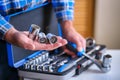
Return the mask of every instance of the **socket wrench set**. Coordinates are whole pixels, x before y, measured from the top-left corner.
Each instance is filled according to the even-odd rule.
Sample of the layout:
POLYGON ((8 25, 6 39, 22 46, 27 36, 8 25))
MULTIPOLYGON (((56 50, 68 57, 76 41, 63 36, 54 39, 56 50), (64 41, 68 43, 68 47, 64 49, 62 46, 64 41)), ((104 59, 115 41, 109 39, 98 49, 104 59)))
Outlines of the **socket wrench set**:
POLYGON ((46 35, 45 33, 41 32, 40 31, 40 27, 39 26, 35 24, 31 24, 29 31, 29 36, 28 37, 34 40, 37 40, 38 42, 48 44, 46 43, 54 44, 57 40, 56 35, 49 33, 46 35))
MULTIPOLYGON (((105 73, 109 71, 110 71, 111 67, 110 65, 111 61, 111 56, 108 54, 103 56, 103 55, 105 52, 106 47, 103 45, 97 45, 93 47, 95 48, 90 48, 86 50, 86 55, 82 55, 80 58, 80 56, 76 58, 72 58, 69 56, 64 53, 66 52, 62 52, 62 50, 61 49, 57 49, 53 51, 50 52, 46 51, 39 51, 35 53, 36 54, 34 57, 30 58, 31 57, 26 58, 26 62, 24 62, 24 64, 18 68, 19 76, 26 78, 38 79, 47 80, 54 80, 52 79, 61 80, 67 80, 72 77, 76 75, 79 75, 86 70, 93 64, 95 64, 99 67, 101 72, 105 73)), ((70 47, 67 49, 71 49, 73 51, 75 50, 71 48, 74 47, 68 44, 67 47, 70 47)))
MULTIPOLYGON (((106 50, 106 46, 104 45, 100 45, 96 44, 95 40, 91 38, 87 38, 86 41, 86 52, 82 51, 81 52, 77 51, 76 46, 76 45, 70 42, 66 45, 66 48, 71 51, 75 53, 78 56, 75 58, 73 58, 65 53, 63 49, 61 48, 56 49, 52 51, 44 51, 46 50, 38 51, 30 51, 18 48, 16 46, 16 49, 11 51, 10 52, 10 48, 8 48, 9 50, 8 54, 9 56, 9 65, 18 69, 19 76, 23 77, 24 78, 40 79, 45 80, 67 80, 72 77, 80 74, 89 68, 93 64, 94 64, 99 68, 101 72, 105 73, 110 71, 111 69, 111 64, 112 56, 108 54, 104 55, 104 54, 106 50), (17 50, 19 49, 19 51, 17 50)), ((40 27, 34 24, 32 24, 29 30, 29 38, 36 40, 43 44, 54 44, 57 40, 56 36, 54 34, 48 33, 47 35, 42 32, 40 32, 40 27)))

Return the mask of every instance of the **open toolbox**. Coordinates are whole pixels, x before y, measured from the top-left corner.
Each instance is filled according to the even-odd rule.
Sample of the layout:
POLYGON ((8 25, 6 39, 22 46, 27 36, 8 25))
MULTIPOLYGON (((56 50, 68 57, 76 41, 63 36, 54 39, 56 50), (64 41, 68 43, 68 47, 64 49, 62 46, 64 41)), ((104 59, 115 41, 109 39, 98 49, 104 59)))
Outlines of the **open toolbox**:
MULTIPOLYGON (((86 57, 82 55, 78 57, 74 58, 70 58, 72 57, 68 55, 60 48, 57 49, 49 52, 47 51, 35 51, 35 52, 22 49, 17 51, 17 46, 15 50, 11 49, 8 45, 9 53, 9 65, 18 69, 19 76, 25 78, 39 79, 46 80, 54 80, 52 79, 61 80, 67 80, 72 77, 76 75, 78 75, 89 68, 94 62, 89 59, 86 57), (12 50, 11 52, 9 51, 12 50), (13 52, 16 51, 18 52, 13 52)), ((99 61, 102 60, 103 54, 105 53, 106 47, 105 45, 99 45, 95 45, 92 47, 86 48, 86 53, 84 54, 87 54, 93 58, 99 61), (99 46, 98 50, 97 48, 99 46)), ((66 45, 68 49, 75 52, 76 53, 74 49, 76 49, 70 44, 68 44, 66 45)))
MULTIPOLYGON (((86 45, 86 51, 84 55, 83 54, 76 58, 70 58, 72 57, 68 55, 60 48, 56 49, 52 51, 34 51, 26 50, 22 48, 12 45, 8 43, 7 44, 8 61, 10 66, 15 68, 18 69, 19 76, 25 78, 39 79, 46 80, 67 80, 72 77, 76 75, 78 75, 89 68, 92 64, 96 64, 100 69, 100 70, 104 72, 108 72, 110 69, 111 56, 109 55, 107 55, 104 59, 103 54, 104 54, 106 50, 106 46, 104 45, 100 45, 95 43, 93 39, 89 38, 87 39, 86 40, 87 44, 86 45), (87 56, 85 55, 86 53, 87 55, 87 56), (97 59, 97 63, 96 61, 97 59)), ((12 24, 16 27, 15 28, 21 31, 28 30, 28 26, 33 23, 34 23, 40 26, 44 26, 40 24, 42 24, 43 23, 42 16, 36 17, 35 16, 39 14, 41 14, 40 11, 41 9, 39 8, 35 8, 37 9, 32 9, 27 11, 23 11, 19 13, 10 15, 6 17, 6 21, 7 20, 12 24), (18 23, 21 22, 21 24, 18 23), (28 20, 29 18, 29 22, 28 20)), ((77 51, 74 45, 75 44, 70 43, 65 46, 69 49, 69 50, 77 54, 77 51)), ((51 26, 53 26, 52 24, 51 26)), ((55 20, 56 22, 56 19, 55 20)))

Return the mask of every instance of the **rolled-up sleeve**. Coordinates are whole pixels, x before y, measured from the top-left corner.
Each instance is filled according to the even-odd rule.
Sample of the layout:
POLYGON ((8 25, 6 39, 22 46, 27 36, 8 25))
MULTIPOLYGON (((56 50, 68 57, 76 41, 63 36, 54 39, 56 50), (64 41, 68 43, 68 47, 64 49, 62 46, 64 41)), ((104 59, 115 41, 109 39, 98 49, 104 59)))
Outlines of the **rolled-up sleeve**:
POLYGON ((14 27, 10 24, 8 24, 10 23, 6 21, 3 16, 0 15, 0 39, 3 39, 6 32, 12 27, 14 27))
POLYGON ((54 8, 56 16, 58 20, 59 21, 72 20, 73 20, 74 16, 74 2, 75 4, 74 0, 52 0, 52 4, 54 8))

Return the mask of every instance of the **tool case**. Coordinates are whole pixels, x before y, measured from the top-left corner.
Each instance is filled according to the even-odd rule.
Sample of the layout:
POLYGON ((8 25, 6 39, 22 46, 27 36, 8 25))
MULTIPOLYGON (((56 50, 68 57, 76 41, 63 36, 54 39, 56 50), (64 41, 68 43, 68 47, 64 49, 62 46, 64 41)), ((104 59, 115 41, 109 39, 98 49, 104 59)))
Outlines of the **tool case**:
MULTIPOLYGON (((89 68, 93 63, 94 62, 91 62, 88 58, 84 57, 83 56, 78 58, 74 58, 74 59, 67 55, 66 54, 62 55, 60 55, 64 52, 60 52, 62 51, 58 49, 57 51, 48 52, 44 51, 40 51, 36 52, 29 56, 25 58, 24 57, 23 63, 19 68, 18 66, 19 75, 22 77, 30 78, 34 79, 51 80, 55 79, 60 80, 67 80, 72 77, 76 75, 80 75, 80 73, 81 73, 89 68), (41 63, 40 65, 36 65, 38 62, 39 64, 38 60, 41 56, 44 61, 44 57, 46 57, 46 54, 48 58, 47 58, 45 62, 41 63), (48 56, 49 54, 49 58, 48 56)), ((89 55, 99 60, 102 56, 104 52, 105 54, 105 46, 103 45, 102 44, 100 49, 96 51, 96 50, 89 55)), ((88 52, 91 50, 87 50, 88 52)))
MULTIPOLYGON (((78 75, 89 68, 93 63, 87 58, 83 56, 80 56, 76 58, 70 58, 72 57, 64 53, 64 51, 60 48, 57 49, 52 51, 43 51, 45 50, 39 51, 34 51, 26 50, 22 48, 12 45, 8 43, 6 43, 7 47, 8 58, 9 66, 13 67, 18 69, 19 76, 25 78, 39 79, 48 80, 67 80, 72 77, 76 75, 78 75)), ((7 20, 12 24, 14 25, 16 29, 23 31, 24 30, 28 30, 31 23, 32 24, 36 24, 40 26, 44 26, 43 21, 44 17, 40 16, 34 17, 39 14, 40 14, 41 6, 39 6, 39 7, 25 11, 20 12, 16 14, 12 14, 8 16, 6 16, 6 20, 7 20)), ((102 57, 103 53, 105 53, 106 47, 105 45, 100 45, 99 44, 100 48, 99 50, 95 50, 89 54, 91 56, 96 59, 100 60, 102 57)), ((95 44, 94 46, 90 48, 86 48, 86 53, 92 50, 97 45, 95 44)), ((69 49, 74 51, 74 45, 72 44, 67 44, 69 45, 68 48, 69 49)), ((49 26, 53 26, 53 24, 48 23, 49 26)), ((44 30, 42 31, 49 32, 51 31, 46 31, 46 29, 42 29, 44 30)), ((57 21, 56 23, 58 27, 59 27, 57 21)), ((52 19, 56 21, 58 20, 54 19, 52 19)), ((54 34, 58 35, 57 33, 54 34)), ((45 4, 47 4, 46 2, 45 4)), ((59 29, 61 28, 57 28, 59 29)), ((51 33, 53 33, 52 31, 51 33)))

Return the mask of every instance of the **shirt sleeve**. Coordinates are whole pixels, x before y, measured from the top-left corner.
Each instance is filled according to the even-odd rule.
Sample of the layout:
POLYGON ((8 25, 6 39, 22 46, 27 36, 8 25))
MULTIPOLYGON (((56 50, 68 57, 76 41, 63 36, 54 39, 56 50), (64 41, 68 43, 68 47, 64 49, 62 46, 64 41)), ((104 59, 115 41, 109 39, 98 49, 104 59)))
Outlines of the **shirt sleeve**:
POLYGON ((59 22, 62 21, 69 20, 73 20, 74 16, 74 2, 75 4, 74 0, 52 0, 52 4, 54 8, 56 16, 59 22))
POLYGON ((0 39, 3 39, 5 34, 12 26, 13 25, 9 24, 9 21, 8 23, 2 15, 0 15, 0 39))

